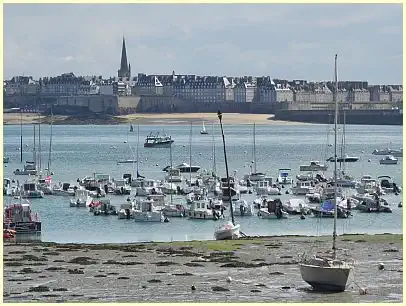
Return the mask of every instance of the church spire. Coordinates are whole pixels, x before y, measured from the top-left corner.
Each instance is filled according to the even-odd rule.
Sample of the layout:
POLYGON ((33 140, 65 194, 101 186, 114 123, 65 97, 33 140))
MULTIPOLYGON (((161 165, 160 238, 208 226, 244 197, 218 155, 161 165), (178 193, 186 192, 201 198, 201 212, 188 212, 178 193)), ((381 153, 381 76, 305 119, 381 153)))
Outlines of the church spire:
POLYGON ((123 71, 127 70, 128 68, 127 60, 126 47, 125 42, 125 38, 123 37, 122 49, 121 60, 121 65, 120 69, 123 71))
POLYGON ((123 35, 122 49, 121 58, 121 63, 120 68, 118 71, 118 77, 125 77, 129 78, 130 76, 130 67, 128 64, 127 59, 127 55, 126 50, 125 39, 123 35))

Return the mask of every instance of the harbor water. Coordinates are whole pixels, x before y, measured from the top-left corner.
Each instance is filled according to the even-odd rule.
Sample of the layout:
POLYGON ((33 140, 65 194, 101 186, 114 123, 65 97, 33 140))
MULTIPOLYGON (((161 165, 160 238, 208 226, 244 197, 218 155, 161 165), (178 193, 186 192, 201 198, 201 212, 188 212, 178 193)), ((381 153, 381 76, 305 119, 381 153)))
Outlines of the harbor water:
MULTIPOLYGON (((213 239, 213 231, 224 221, 202 220, 190 220, 186 218, 171 218, 169 223, 144 223, 131 220, 120 220, 115 216, 95 216, 83 208, 70 208, 68 197, 46 195, 41 199, 31 199, 32 210, 39 213, 42 221, 41 240, 65 243, 112 243, 146 241, 197 240, 213 239)), ((122 178, 124 173, 136 174, 137 164, 117 164, 118 160, 137 159, 137 125, 131 133, 128 125, 55 125, 53 129, 50 169, 53 173, 53 183, 66 182, 77 185, 77 179, 97 173, 109 174, 114 178, 122 178)), ((326 177, 333 176, 334 164, 325 160, 333 155, 334 135, 330 126, 321 124, 256 125, 256 169, 276 179, 280 168, 292 168, 292 178, 299 174, 299 166, 316 160, 329 165, 326 177)), ((165 173, 161 169, 170 164, 170 153, 168 148, 143 148, 143 141, 150 132, 165 132, 175 140, 172 147, 173 165, 190 162, 203 168, 211 170, 215 164, 218 175, 225 176, 223 145, 219 125, 206 122, 207 135, 200 135, 201 124, 194 124, 190 135, 190 125, 139 125, 138 168, 140 174, 148 178, 163 180, 165 173), (216 150, 213 156, 213 142, 216 150)), ((348 125, 344 128, 346 132, 346 154, 360 157, 359 162, 345 164, 346 172, 359 180, 362 175, 368 174, 375 178, 380 175, 390 175, 399 186, 403 186, 402 177, 402 156, 397 165, 380 165, 379 161, 383 156, 371 155, 374 149, 390 148, 397 149, 402 148, 402 126, 382 126, 348 125)), ((286 219, 276 220, 260 219, 257 215, 250 217, 236 218, 243 232, 249 235, 319 235, 332 233, 333 219, 321 219, 309 216, 304 221, 297 216, 290 216, 286 219)), ((337 233, 402 233, 402 209, 397 206, 403 199, 402 194, 385 196, 394 213, 367 214, 355 211, 350 219, 338 219, 337 233)), ((253 166, 253 125, 224 125, 229 172, 241 179, 253 166)), ((23 125, 23 163, 20 162, 20 125, 7 125, 3 127, 4 137, 4 155, 10 158, 9 164, 4 164, 4 177, 12 178, 23 182, 28 176, 13 176, 13 170, 22 169, 25 162, 33 159, 33 125, 23 125)), ((41 165, 43 170, 48 166, 50 125, 41 125, 41 165)), ((128 196, 107 195, 118 209, 128 196)), ((253 193, 241 196, 251 203, 256 197, 253 193)), ((301 197, 282 193, 281 200, 301 197)), ((13 202, 12 198, 4 197, 4 204, 13 202)), ((347 194, 356 193, 355 189, 349 189, 347 194)), ((184 175, 189 179, 189 174, 184 175)))

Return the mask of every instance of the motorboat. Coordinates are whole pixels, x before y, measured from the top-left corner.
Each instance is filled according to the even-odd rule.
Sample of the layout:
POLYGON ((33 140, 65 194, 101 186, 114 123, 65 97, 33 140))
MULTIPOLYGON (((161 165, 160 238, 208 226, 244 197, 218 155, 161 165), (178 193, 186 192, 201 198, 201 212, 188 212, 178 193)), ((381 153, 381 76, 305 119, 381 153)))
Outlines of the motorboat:
POLYGON ((135 208, 135 202, 128 198, 126 202, 120 205, 120 208, 118 212, 118 219, 132 219, 134 218, 133 211, 135 208))
POLYGON ((223 201, 229 201, 229 199, 237 195, 239 195, 239 192, 237 188, 235 180, 233 177, 229 177, 229 186, 228 183, 227 179, 228 178, 224 177, 220 179, 222 198, 223 201), (228 186, 230 187, 231 188, 228 188, 228 186), (230 193, 229 190, 229 189, 230 189, 230 193))
POLYGON ((277 179, 277 183, 283 185, 292 184, 293 181, 291 177, 290 178, 290 173, 291 169, 286 168, 284 169, 279 169, 279 174, 277 179))
POLYGON ((165 181, 166 181, 170 183, 179 183, 183 181, 183 179, 180 173, 181 173, 181 170, 176 168, 171 168, 167 169, 167 174, 165 177, 165 181))
POLYGON ((159 135, 159 133, 154 134, 151 132, 146 138, 144 143, 144 147, 151 148, 155 147, 160 148, 169 148, 174 141, 171 137, 165 134, 163 135, 159 135))
POLYGON ((134 220, 137 222, 162 222, 164 221, 164 217, 163 213, 159 210, 155 208, 153 199, 144 199, 137 203, 138 207, 132 211, 134 220))
POLYGON ((254 211, 253 204, 249 203, 248 204, 246 200, 243 199, 233 198, 232 199, 233 214, 236 216, 252 216, 254 215, 254 211))
POLYGON ((44 192, 38 189, 37 186, 36 182, 24 182, 23 185, 22 191, 22 195, 20 195, 24 198, 43 198, 44 196, 44 192))
POLYGON ((116 163, 119 164, 130 164, 137 163, 137 160, 132 159, 129 159, 125 160, 120 160, 116 163))
POLYGON ((300 214, 302 215, 311 213, 310 207, 308 205, 303 199, 292 198, 283 203, 282 206, 284 211, 291 215, 296 215, 300 214))
POLYGON ((115 183, 114 190, 114 194, 119 195, 130 195, 131 191, 131 187, 127 180, 128 179, 118 179, 113 183, 115 183))
POLYGON ((256 172, 248 175, 245 175, 244 178, 245 181, 249 180, 251 182, 255 182, 264 180, 266 176, 266 174, 261 172, 256 172))
POLYGON ((161 191, 162 189, 163 194, 176 194, 178 189, 177 187, 178 186, 173 183, 168 182, 164 182, 161 186, 161 191))
MULTIPOLYGON (((323 202, 319 207, 311 208, 311 210, 314 216, 317 217, 330 218, 334 218, 335 212, 334 214, 335 208, 334 199, 328 199, 323 202)), ((350 211, 346 209, 339 205, 337 205, 337 218, 347 218, 351 215, 350 211)))
POLYGON ((381 164, 388 165, 396 164, 398 163, 398 159, 392 155, 388 155, 386 156, 378 162, 381 164))
POLYGON ((388 207, 388 203, 383 199, 378 197, 379 196, 375 196, 374 198, 369 197, 365 197, 361 200, 357 206, 357 208, 360 212, 371 213, 378 213, 382 212, 387 213, 392 213, 392 211, 390 207, 388 207))
POLYGON ((152 194, 161 194, 163 193, 160 186, 159 187, 158 181, 151 179, 144 179, 141 181, 141 185, 138 187, 136 187, 136 195, 139 196, 146 196, 152 194))
POLYGON ((402 157, 403 155, 403 149, 396 149, 387 148, 383 149, 376 149, 371 153, 374 155, 391 155, 397 157, 402 157))
POLYGON ((3 229, 10 229, 14 230, 16 234, 34 234, 41 233, 41 222, 38 213, 33 213, 31 209, 31 204, 27 200, 23 201, 20 197, 20 202, 12 204, 7 204, 4 210, 3 221, 3 229))
POLYGON ((256 191, 257 195, 279 195, 281 194, 280 190, 276 185, 272 186, 271 185, 269 180, 262 180, 256 182, 254 189, 256 191))
POLYGON ((95 216, 101 215, 104 216, 113 215, 117 215, 117 211, 114 205, 111 204, 109 199, 98 199, 96 200, 92 200, 90 204, 89 205, 89 211, 92 211, 95 216))
POLYGON ((186 209, 184 205, 182 204, 178 204, 178 203, 176 204, 166 204, 161 210, 162 213, 167 217, 185 217, 186 215, 186 209))
POLYGON ((215 231, 214 236, 216 240, 221 240, 238 239, 240 236, 240 225, 238 224, 235 225, 230 221, 221 226, 215 231))
POLYGON ((201 166, 192 166, 186 163, 183 163, 175 167, 175 168, 180 170, 181 173, 195 173, 199 171, 200 167, 201 166))
POLYGON ((89 207, 90 203, 92 202, 92 198, 90 195, 90 191, 89 191, 85 189, 76 189, 74 199, 73 197, 70 201, 70 207, 89 207))
POLYGON ((208 199, 204 198, 202 199, 193 201, 190 205, 190 207, 188 211, 188 217, 191 219, 200 219, 211 220, 214 218, 213 211, 215 209, 210 209, 208 199))
POLYGON ((22 170, 18 169, 17 169, 14 171, 13 172, 14 175, 29 175, 34 176, 37 174, 37 170, 36 163, 27 161, 22 170))
POLYGON ((390 176, 382 175, 383 176, 378 176, 378 179, 380 179, 379 187, 386 193, 400 193, 402 189, 402 188, 396 185, 396 184, 390 176))
POLYGON ((375 179, 368 175, 364 175, 361 179, 361 181, 357 183, 355 188, 358 193, 363 194, 367 193, 370 194, 381 191, 380 190, 380 188, 375 179))
MULTIPOLYGON (((359 157, 353 156, 344 155, 346 156, 339 157, 337 158, 337 162, 341 162, 339 163, 346 162, 344 163, 357 162, 359 159, 359 157)), ((334 157, 331 157, 327 159, 327 161, 332 162, 334 162, 334 157)))
POLYGON ((310 161, 310 164, 308 165, 301 165, 300 167, 300 171, 325 171, 328 169, 328 165, 321 164, 319 161, 310 161))
POLYGON ((314 183, 311 181, 296 181, 296 185, 291 187, 291 190, 294 195, 305 195, 311 193, 313 193, 315 189, 314 188, 314 183))
POLYGON ((273 199, 275 200, 270 199, 267 203, 267 207, 259 209, 257 214, 260 218, 269 219, 285 219, 289 216, 287 212, 283 210, 283 205, 280 199, 273 199))
POLYGON ((267 203, 270 199, 269 200, 268 195, 263 195, 253 200, 254 208, 258 209, 262 208, 266 208, 267 207, 267 203))

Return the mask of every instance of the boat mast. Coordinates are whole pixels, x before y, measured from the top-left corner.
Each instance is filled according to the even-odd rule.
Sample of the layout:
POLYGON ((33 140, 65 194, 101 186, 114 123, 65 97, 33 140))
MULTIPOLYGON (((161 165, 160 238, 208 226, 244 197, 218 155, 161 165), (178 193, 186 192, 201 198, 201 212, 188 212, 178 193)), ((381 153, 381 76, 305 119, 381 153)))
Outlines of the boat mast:
POLYGON ((21 164, 23 160, 23 141, 22 124, 22 108, 20 108, 20 160, 21 164))
POLYGON ((334 129, 335 133, 334 142, 334 181, 334 214, 333 237, 333 257, 335 260, 336 256, 336 240, 337 232, 336 234, 337 220, 337 126, 338 110, 337 91, 338 93, 337 76, 337 53, 335 56, 335 84, 334 91, 333 100, 335 104, 335 118, 334 129))
POLYGON ((190 176, 189 174, 190 183, 193 181, 191 180, 192 174, 192 151, 191 153, 192 147, 192 122, 190 122, 190 141, 189 154, 190 170, 189 168, 190 176))
POLYGON ((50 135, 49 152, 48 159, 47 172, 47 176, 51 175, 50 174, 51 158, 52 139, 52 133, 53 121, 53 117, 52 106, 51 109, 51 118, 50 135))
POLYGON ((221 130, 223 143, 224 157, 225 158, 226 174, 228 187, 228 191, 230 204, 230 213, 232 221, 232 224, 235 225, 234 218, 233 208, 232 206, 231 191, 230 180, 229 176, 227 159, 226 150, 225 140, 222 123, 222 114, 219 109, 218 114, 218 116, 220 123, 221 130))
POLYGON ((346 118, 346 113, 344 109, 343 111, 343 153, 344 157, 343 164, 343 169, 342 173, 345 174, 345 164, 346 148, 346 143, 345 134, 346 118))
POLYGON ((213 162, 213 172, 216 173, 216 153, 214 137, 214 123, 212 123, 212 146, 213 162))
POLYGON ((36 146, 36 127, 34 123, 33 125, 34 131, 34 135, 33 152, 33 160, 35 167, 36 171, 37 169, 37 163, 36 146))
POLYGON ((137 157, 136 161, 137 165, 137 173, 136 175, 138 179, 139 161, 139 123, 137 126, 137 146, 136 151, 137 157))
POLYGON ((41 114, 39 108, 38 111, 39 124, 38 133, 38 154, 39 168, 40 173, 42 168, 41 161, 41 114))
POLYGON ((173 197, 172 192, 173 194, 172 187, 172 181, 173 183, 172 176, 172 165, 173 167, 172 158, 172 143, 170 143, 170 181, 171 179, 170 186, 171 190, 170 192, 170 196, 171 206, 173 203, 173 197))
POLYGON ((256 168, 256 148, 255 133, 255 124, 254 122, 253 129, 253 153, 254 157, 253 155, 254 169, 254 173, 257 173, 256 168))

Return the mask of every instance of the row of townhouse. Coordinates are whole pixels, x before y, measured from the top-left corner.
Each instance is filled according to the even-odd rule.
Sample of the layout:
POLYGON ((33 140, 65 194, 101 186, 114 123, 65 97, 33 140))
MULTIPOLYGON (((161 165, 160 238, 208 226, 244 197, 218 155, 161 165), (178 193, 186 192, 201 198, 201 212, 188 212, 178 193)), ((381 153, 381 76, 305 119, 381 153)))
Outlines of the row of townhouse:
MULTIPOLYGON (((66 73, 56 77, 47 77, 41 78, 37 81, 29 76, 18 76, 4 82, 4 95, 9 96, 27 96, 34 95, 57 96, 94 95, 117 95, 121 96, 144 95, 172 96, 197 102, 205 102, 218 103, 226 101, 238 103, 267 103, 288 102, 309 103, 313 104, 322 103, 329 103, 333 101, 334 84, 330 82, 309 82, 305 80, 289 80, 272 79, 268 76, 264 77, 254 77, 250 76, 240 77, 199 76, 195 75, 176 75, 174 71, 171 75, 148 75, 140 73, 135 77, 112 77, 104 80, 101 76, 76 76, 72 73, 66 73)), ((364 102, 368 101, 381 102, 399 102, 403 100, 403 87, 399 85, 370 85, 364 81, 338 81, 337 100, 341 102, 364 102)))

